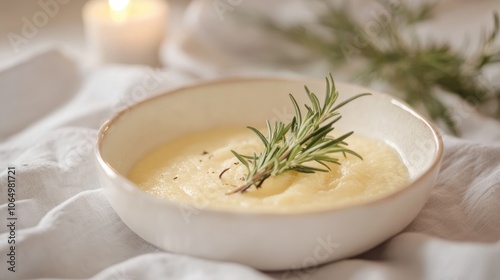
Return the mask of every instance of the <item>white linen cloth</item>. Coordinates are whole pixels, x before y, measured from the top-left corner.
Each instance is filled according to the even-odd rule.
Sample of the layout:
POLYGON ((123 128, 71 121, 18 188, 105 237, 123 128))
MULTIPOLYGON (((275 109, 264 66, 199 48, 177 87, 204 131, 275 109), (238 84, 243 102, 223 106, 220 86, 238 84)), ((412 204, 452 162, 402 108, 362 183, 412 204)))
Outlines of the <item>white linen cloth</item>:
MULTIPOLYGON (((500 279, 500 128, 500 122, 487 118, 487 129, 467 130, 467 140, 444 135, 445 149, 443 163, 436 185, 426 206, 416 219, 401 233, 366 253, 352 258, 305 270, 266 273, 238 264, 218 262, 173 254, 159 249, 147 243, 125 226, 111 208, 103 194, 97 177, 93 151, 93 142, 98 128, 104 119, 125 106, 163 90, 194 82, 199 79, 225 74, 223 64, 202 64, 196 48, 189 51, 184 43, 166 52, 168 58, 174 50, 190 61, 188 65, 210 65, 206 68, 191 68, 190 74, 180 71, 181 57, 172 58, 169 69, 157 71, 138 66, 104 66, 90 71, 80 69, 75 61, 59 50, 49 50, 33 54, 16 64, 0 67, 0 114, 2 121, 0 128, 0 214, 3 224, 7 223, 7 166, 15 166, 17 172, 16 273, 7 270, 8 239, 9 232, 6 226, 0 226, 0 279, 256 279, 332 279, 367 280, 390 279, 463 280, 468 279, 481 280, 500 279), (144 87, 144 81, 155 81, 155 87, 144 87)), ((463 121, 484 119, 471 110, 463 121)), ((244 73, 256 72, 256 67, 244 73)))

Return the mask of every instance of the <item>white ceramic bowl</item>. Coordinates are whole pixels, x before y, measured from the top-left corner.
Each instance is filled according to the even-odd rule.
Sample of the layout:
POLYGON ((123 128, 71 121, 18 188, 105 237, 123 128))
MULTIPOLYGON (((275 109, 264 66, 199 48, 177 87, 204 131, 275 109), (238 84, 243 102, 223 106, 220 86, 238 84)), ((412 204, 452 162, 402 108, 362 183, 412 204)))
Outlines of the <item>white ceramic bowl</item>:
POLYGON ((246 79, 238 79, 206 83, 169 92, 141 102, 121 112, 103 125, 99 132, 96 153, 104 190, 111 205, 128 227, 148 242, 168 251, 210 259, 241 263, 263 270, 281 270, 311 266, 356 255, 373 247, 399 232, 415 218, 426 202, 438 173, 442 155, 442 140, 435 126, 401 102, 386 95, 348 84, 337 84, 341 100, 362 92, 373 92, 373 96, 363 97, 342 108, 343 119, 337 123, 337 127, 383 140, 393 146, 401 155, 409 171, 411 182, 399 191, 372 202, 332 210, 295 214, 278 214, 233 212, 199 208, 157 198, 141 190, 125 177, 133 165, 149 151, 161 144, 184 134, 224 125, 262 125, 266 119, 272 119, 285 112, 293 112, 288 96, 292 92, 300 105, 307 102, 302 86, 306 84, 321 97, 324 93, 324 80, 246 79))

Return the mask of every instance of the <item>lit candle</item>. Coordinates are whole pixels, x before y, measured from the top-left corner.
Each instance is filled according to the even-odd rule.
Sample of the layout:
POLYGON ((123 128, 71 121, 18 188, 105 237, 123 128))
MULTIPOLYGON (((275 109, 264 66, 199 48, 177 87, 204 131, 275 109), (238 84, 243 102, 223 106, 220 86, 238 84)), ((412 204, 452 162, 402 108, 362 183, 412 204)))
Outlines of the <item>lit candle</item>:
POLYGON ((100 62, 140 64, 146 64, 154 66, 158 64, 158 53, 160 45, 166 34, 168 4, 162 0, 91 0, 84 6, 83 13, 84 24, 89 47, 92 52, 100 62))

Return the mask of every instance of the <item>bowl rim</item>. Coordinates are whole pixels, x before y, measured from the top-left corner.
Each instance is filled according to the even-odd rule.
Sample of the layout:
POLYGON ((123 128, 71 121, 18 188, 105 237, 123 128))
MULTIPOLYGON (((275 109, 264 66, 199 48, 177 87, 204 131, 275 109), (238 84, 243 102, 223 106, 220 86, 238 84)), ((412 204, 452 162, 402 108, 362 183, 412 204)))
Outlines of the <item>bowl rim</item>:
POLYGON ((115 113, 102 124, 98 131, 94 148, 94 152, 100 168, 104 170, 106 175, 126 181, 128 184, 127 191, 132 191, 143 194, 145 198, 167 206, 180 207, 192 207, 198 211, 218 214, 233 215, 258 216, 275 216, 284 217, 317 215, 350 210, 357 208, 361 208, 375 204, 382 203, 414 188, 438 168, 442 160, 443 152, 443 142, 442 137, 436 125, 431 121, 418 113, 406 103, 390 95, 355 84, 340 82, 335 82, 335 85, 344 85, 354 87, 369 92, 377 98, 382 98, 387 100, 392 104, 409 113, 414 117, 425 124, 432 133, 436 147, 431 164, 424 172, 413 180, 407 182, 405 186, 389 194, 378 198, 363 202, 358 202, 346 205, 316 210, 308 210, 301 212, 293 212, 247 211, 243 209, 223 209, 207 207, 198 207, 197 205, 189 203, 182 203, 175 201, 157 197, 142 190, 133 182, 119 172, 108 162, 101 156, 102 144, 106 135, 107 130, 116 122, 129 112, 142 105, 172 94, 178 94, 184 91, 209 86, 225 84, 234 84, 251 82, 302 82, 306 84, 309 82, 318 82, 322 79, 307 77, 288 77, 258 76, 256 77, 228 77, 199 82, 174 88, 158 94, 153 95, 130 105, 123 109, 115 113))

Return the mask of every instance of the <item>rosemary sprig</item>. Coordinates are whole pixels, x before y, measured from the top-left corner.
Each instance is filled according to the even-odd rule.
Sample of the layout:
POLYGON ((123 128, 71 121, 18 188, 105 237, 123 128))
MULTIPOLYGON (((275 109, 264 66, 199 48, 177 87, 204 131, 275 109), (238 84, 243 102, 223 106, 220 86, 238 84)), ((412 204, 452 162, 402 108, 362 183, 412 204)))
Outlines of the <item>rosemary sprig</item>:
POLYGON ((320 103, 318 97, 305 86, 305 90, 311 103, 310 105, 304 105, 307 111, 304 116, 295 98, 290 93, 290 97, 295 111, 295 115, 290 123, 276 122, 272 125, 267 120, 267 137, 254 127, 247 127, 257 135, 264 145, 264 150, 260 154, 244 155, 232 150, 235 156, 247 169, 247 176, 243 185, 228 193, 229 194, 244 192, 253 186, 259 189, 267 178, 292 170, 305 173, 324 172, 331 171, 327 163, 340 164, 338 158, 331 156, 335 153, 350 154, 362 158, 359 154, 347 148, 346 140, 353 132, 347 133, 337 138, 329 135, 334 129, 333 125, 342 117, 337 109, 362 96, 369 95, 369 93, 360 94, 352 97, 338 104, 335 104, 339 94, 336 88, 331 73, 326 79, 326 91, 324 103, 320 103), (317 162, 323 167, 314 167, 305 163, 317 162))
POLYGON ((304 49, 311 59, 318 58, 327 61, 331 67, 338 68, 343 65, 348 64, 355 69, 354 79, 364 83, 381 82, 391 87, 394 92, 402 93, 408 103, 414 106, 423 107, 431 118, 438 122, 442 122, 453 134, 458 135, 457 120, 452 108, 448 108, 438 97, 437 92, 441 90, 454 94, 475 107, 496 100, 498 106, 496 117, 500 119, 500 87, 488 84, 483 74, 485 67, 500 63, 500 45, 495 43, 500 35, 500 26, 498 13, 493 13, 493 29, 489 32, 484 32, 480 46, 475 54, 470 55, 454 50, 448 42, 430 42, 424 44, 415 30, 415 24, 431 18, 434 5, 427 3, 417 7, 400 0, 397 11, 391 11, 391 1, 379 0, 382 10, 390 12, 390 19, 379 23, 377 34, 367 32, 363 23, 351 16, 347 8, 322 0, 325 5, 315 21, 283 27, 270 20, 262 19, 259 22, 266 30, 270 30, 304 49))

